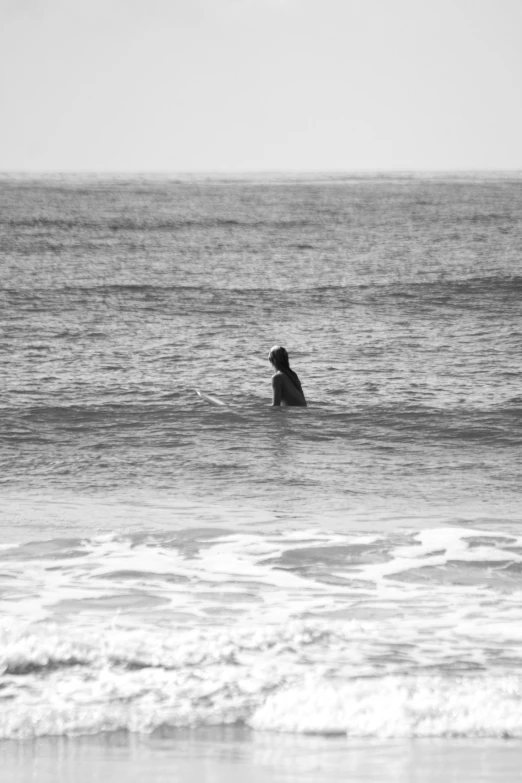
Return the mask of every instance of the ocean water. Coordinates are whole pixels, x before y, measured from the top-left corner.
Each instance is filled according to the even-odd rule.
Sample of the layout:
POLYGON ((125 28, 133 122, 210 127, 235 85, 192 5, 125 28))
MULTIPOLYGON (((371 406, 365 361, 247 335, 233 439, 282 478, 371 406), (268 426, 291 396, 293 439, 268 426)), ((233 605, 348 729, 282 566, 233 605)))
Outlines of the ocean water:
POLYGON ((335 735, 370 740, 402 738, 522 738, 522 180, 520 175, 318 177, 1 177, 0 187, 0 738, 13 740, 119 731, 133 734, 233 726, 253 732, 335 735), (272 409, 268 349, 275 343, 286 345, 310 403, 307 409, 272 409), (195 388, 220 397, 227 406, 214 408, 196 395, 195 388))

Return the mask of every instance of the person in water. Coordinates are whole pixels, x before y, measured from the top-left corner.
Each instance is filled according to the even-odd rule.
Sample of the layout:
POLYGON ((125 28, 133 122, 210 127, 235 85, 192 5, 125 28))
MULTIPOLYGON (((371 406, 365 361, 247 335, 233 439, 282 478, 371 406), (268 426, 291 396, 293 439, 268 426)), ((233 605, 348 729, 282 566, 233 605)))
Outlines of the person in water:
POLYGON ((307 406, 307 404, 300 381, 296 373, 289 367, 289 359, 287 351, 282 346, 273 346, 270 351, 268 358, 276 371, 272 378, 273 399, 272 406, 307 406))

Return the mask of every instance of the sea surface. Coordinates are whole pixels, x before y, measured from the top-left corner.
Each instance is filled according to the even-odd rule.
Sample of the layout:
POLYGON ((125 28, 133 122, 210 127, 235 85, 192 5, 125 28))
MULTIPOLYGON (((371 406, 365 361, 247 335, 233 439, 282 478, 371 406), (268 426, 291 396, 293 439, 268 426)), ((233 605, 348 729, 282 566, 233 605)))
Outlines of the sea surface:
POLYGON ((15 740, 119 731, 129 735, 233 727, 258 735, 338 735, 370 742, 403 738, 522 738, 522 176, 513 174, 413 175, 178 177, 1 176, 0 196, 0 739, 15 740), (271 409, 269 348, 284 344, 301 379, 309 408, 271 409), (194 389, 222 398, 224 407, 209 406, 194 389))

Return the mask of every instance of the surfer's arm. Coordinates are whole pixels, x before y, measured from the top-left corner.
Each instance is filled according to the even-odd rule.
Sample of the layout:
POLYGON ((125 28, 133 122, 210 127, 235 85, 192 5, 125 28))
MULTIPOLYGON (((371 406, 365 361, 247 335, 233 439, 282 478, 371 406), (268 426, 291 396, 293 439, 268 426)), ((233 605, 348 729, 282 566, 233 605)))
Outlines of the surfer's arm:
POLYGON ((272 406, 281 406, 283 380, 279 374, 275 374, 272 378, 272 383, 273 397, 272 406))

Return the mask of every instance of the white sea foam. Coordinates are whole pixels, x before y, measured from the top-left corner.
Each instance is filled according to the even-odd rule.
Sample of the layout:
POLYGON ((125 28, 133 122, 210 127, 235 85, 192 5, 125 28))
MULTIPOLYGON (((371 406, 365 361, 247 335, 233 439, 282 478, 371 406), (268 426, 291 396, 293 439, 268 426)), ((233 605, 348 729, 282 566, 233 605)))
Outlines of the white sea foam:
MULTIPOLYGON (((510 606, 510 589, 517 591, 519 567, 522 562, 521 539, 514 535, 503 536, 473 528, 445 528, 393 535, 341 534, 318 531, 279 533, 260 535, 239 533, 215 535, 187 531, 184 535, 124 537, 105 535, 87 539, 41 542, 4 550, 0 558, 0 606, 8 616, 38 620, 68 616, 79 612, 106 617, 108 612, 130 613, 145 619, 155 615, 168 618, 169 611, 200 619, 222 612, 223 616, 270 621, 302 616, 306 612, 320 615, 339 611, 384 610, 388 606, 395 616, 404 605, 408 615, 421 616, 426 607, 437 614, 464 612, 492 599, 491 586, 501 586, 504 592, 503 607, 510 606)), ((504 610, 499 606, 496 616, 504 610)))
POLYGON ((244 722, 257 729, 300 732, 344 733, 350 736, 522 736, 522 678, 520 674, 455 673, 391 674, 370 672, 368 662, 384 650, 378 623, 294 623, 289 625, 230 630, 220 629, 152 633, 117 627, 105 628, 96 640, 91 629, 78 630, 65 639, 61 627, 4 631, 2 662, 2 710, 0 714, 0 738, 20 738, 51 734, 73 734, 122 729, 147 733, 161 726, 211 725, 244 722))
POLYGON ((522 612, 517 574, 522 559, 520 538, 478 529, 454 528, 388 534, 340 534, 321 531, 214 535, 193 530, 167 534, 45 541, 2 550, 0 557, 0 697, 2 701, 0 737, 27 737, 50 733, 81 733, 121 728, 146 732, 164 724, 173 726, 245 722, 256 728, 304 732, 337 732, 357 736, 521 736, 520 681, 522 674, 522 612))
POLYGON ((503 737, 522 737, 522 680, 521 676, 454 678, 426 676, 422 677, 388 677, 355 680, 347 683, 329 683, 314 681, 284 690, 268 697, 264 704, 252 716, 250 723, 254 728, 305 733, 337 733, 355 737, 503 737))

